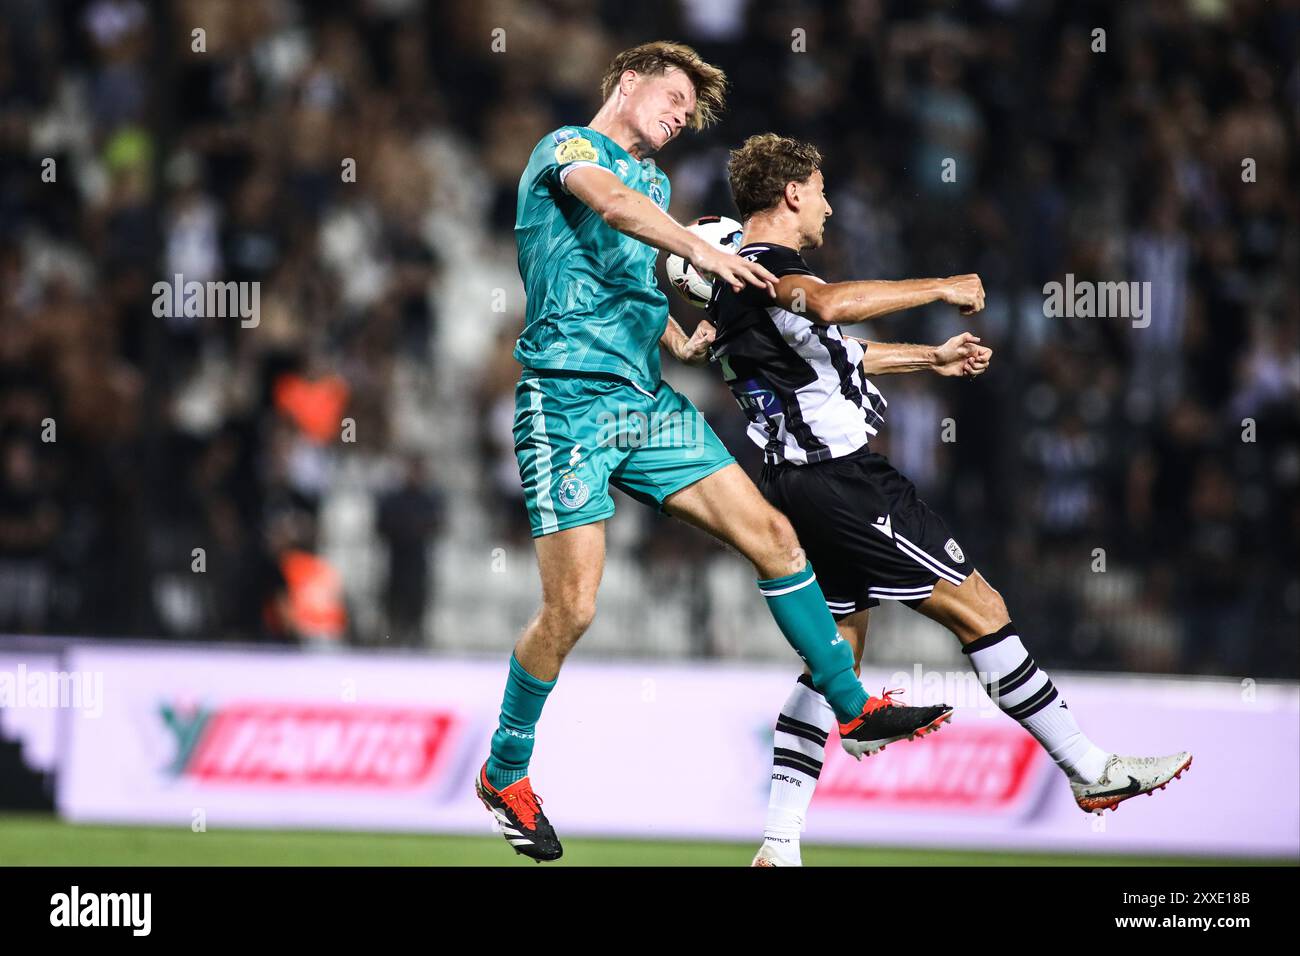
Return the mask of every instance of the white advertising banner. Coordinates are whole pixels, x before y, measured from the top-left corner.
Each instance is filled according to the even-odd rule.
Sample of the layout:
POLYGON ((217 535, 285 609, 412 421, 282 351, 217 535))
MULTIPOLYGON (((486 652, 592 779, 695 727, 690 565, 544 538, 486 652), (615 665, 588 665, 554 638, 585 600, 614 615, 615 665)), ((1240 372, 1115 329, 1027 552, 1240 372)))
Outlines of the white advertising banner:
POLYGON ((96 705, 94 682, 61 670, 60 659, 56 653, 13 650, 0 646, 0 738, 15 741, 21 745, 23 761, 32 769, 47 773, 56 770, 60 714, 69 708, 83 707, 92 712, 96 705))
MULTIPOLYGON (((472 781, 487 752, 506 676, 505 660, 82 645, 68 650, 64 668, 102 676, 102 708, 70 712, 58 788, 59 811, 71 820, 219 827, 287 827, 490 833, 490 819, 473 794, 472 781)), ((949 702, 959 706, 952 725, 857 763, 832 740, 804 838, 810 842, 1079 851, 1300 856, 1300 690, 1295 686, 1053 674, 1056 684, 1088 734, 1101 746, 1133 754, 1195 753, 1191 770, 1157 797, 1134 799, 1099 820, 1076 809, 1065 780, 1031 737, 987 702, 969 674, 865 672, 867 688, 904 687, 908 703, 949 702)), ((559 834, 759 840, 767 801, 772 727, 797 671, 791 668, 696 663, 612 664, 574 660, 567 665, 541 719, 531 774, 559 834)))

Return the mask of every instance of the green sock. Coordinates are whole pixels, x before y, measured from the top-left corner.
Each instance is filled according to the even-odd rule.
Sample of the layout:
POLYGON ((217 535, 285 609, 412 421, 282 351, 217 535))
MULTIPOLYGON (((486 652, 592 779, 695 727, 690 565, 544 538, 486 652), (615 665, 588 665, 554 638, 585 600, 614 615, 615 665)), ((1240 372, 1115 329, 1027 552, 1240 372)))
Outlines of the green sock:
POLYGON ((810 563, 803 570, 781 578, 758 581, 758 586, 786 639, 810 668, 814 686, 830 703, 840 723, 845 723, 858 716, 869 698, 853 671, 853 654, 850 644, 840 637, 810 563))
POLYGON ((509 664, 509 673, 499 720, 499 727, 492 737, 490 755, 487 761, 487 775, 490 785, 499 790, 527 776, 529 762, 534 748, 536 723, 540 717, 546 698, 557 681, 543 681, 528 673, 512 654, 509 664))

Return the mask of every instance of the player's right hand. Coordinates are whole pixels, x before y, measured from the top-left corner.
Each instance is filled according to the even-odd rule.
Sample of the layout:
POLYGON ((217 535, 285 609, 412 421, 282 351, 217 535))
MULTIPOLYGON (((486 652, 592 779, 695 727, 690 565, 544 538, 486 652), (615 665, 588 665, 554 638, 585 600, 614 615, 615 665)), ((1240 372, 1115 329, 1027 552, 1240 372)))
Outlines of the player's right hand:
POLYGON ((943 281, 941 288, 941 300, 959 307, 961 314, 970 315, 983 310, 985 302, 985 293, 980 278, 976 273, 949 277, 943 281))
POLYGON ((769 296, 775 297, 777 279, 770 271, 760 264, 709 245, 705 244, 705 248, 698 254, 691 257, 691 262, 696 268, 728 283, 735 292, 740 292, 746 283, 767 289, 769 296))

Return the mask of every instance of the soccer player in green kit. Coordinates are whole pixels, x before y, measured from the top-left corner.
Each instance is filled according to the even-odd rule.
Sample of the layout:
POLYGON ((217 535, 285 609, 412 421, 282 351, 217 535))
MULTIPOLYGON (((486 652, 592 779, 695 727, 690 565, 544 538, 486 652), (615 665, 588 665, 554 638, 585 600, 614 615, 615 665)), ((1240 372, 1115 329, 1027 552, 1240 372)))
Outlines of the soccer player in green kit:
POLYGON ((514 850, 540 862, 558 859, 563 850, 527 777, 537 721, 566 656, 592 621, 605 557, 605 520, 615 512, 608 485, 706 531, 747 557, 759 575, 758 585, 781 631, 810 669, 814 685, 833 707, 844 748, 860 758, 896 740, 924 735, 952 716, 949 706, 908 707, 866 694, 856 675, 853 652, 841 637, 788 520, 768 504, 689 401, 660 380, 659 345, 687 363, 705 363, 711 336, 707 327, 689 338, 671 317, 654 273, 658 249, 681 255, 738 291, 747 283, 775 292, 775 277, 763 267, 712 247, 668 217, 669 181, 649 158, 688 126, 697 130, 711 123, 724 104, 725 76, 687 46, 655 41, 615 56, 602 82, 603 105, 588 126, 562 126, 537 144, 520 181, 515 232, 527 298, 526 323, 514 354, 524 370, 516 391, 516 449, 542 582, 542 605, 514 648, 497 730, 475 788, 514 850))

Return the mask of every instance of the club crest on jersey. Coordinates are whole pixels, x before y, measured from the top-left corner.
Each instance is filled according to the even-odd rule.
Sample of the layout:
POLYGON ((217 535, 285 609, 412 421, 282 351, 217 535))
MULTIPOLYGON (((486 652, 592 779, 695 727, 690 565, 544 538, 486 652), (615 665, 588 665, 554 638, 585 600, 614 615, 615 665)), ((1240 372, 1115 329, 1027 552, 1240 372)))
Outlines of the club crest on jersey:
POLYGON ((662 209, 666 207, 666 201, 664 193, 657 180, 650 184, 648 196, 651 200, 662 209))
POLYGON ((964 562, 964 554, 961 548, 953 538, 949 538, 944 546, 945 552, 955 561, 959 563, 964 562))
POLYGON ((558 489, 558 497, 560 504, 569 509, 577 509, 587 502, 590 494, 589 488, 585 482, 572 473, 568 473, 561 477, 558 489))

